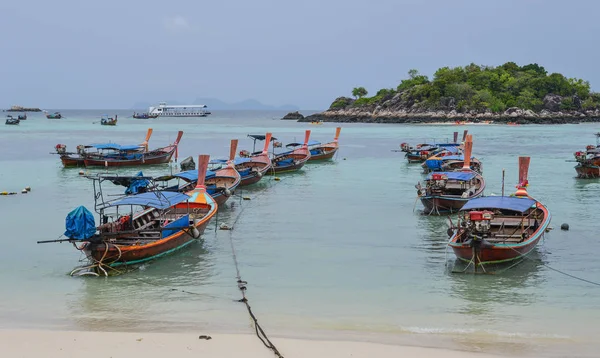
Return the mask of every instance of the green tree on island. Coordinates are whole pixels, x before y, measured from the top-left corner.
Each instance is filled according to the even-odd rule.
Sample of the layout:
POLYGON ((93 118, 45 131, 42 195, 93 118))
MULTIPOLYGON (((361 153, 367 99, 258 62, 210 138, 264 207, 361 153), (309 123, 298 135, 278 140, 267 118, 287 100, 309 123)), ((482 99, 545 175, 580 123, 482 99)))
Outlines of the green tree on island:
POLYGON ((357 87, 352 89, 352 95, 356 98, 361 98, 367 95, 368 94, 367 90, 363 87, 357 87))
POLYGON ((405 107, 418 108, 429 110, 448 110, 453 109, 459 112, 480 111, 502 112, 511 107, 518 107, 525 110, 541 111, 545 107, 544 100, 547 95, 555 95, 556 107, 552 110, 587 110, 600 109, 600 94, 590 92, 590 82, 575 78, 567 78, 559 73, 548 74, 545 68, 535 63, 520 66, 512 61, 496 67, 477 65, 473 63, 463 67, 443 67, 434 72, 432 80, 415 69, 408 70, 408 78, 401 81, 395 89, 380 89, 374 97, 367 97, 367 91, 362 87, 353 88, 352 93, 356 100, 338 98, 329 108, 340 109, 349 106, 355 107, 381 105, 385 107, 385 103, 393 98, 395 103, 401 102, 405 107))

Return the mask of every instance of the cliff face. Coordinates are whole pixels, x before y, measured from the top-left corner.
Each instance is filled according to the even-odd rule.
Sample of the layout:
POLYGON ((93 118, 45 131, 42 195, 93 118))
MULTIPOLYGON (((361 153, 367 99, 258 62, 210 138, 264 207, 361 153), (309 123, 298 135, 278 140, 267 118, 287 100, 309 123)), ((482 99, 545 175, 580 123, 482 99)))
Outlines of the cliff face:
POLYGON ((456 101, 452 98, 446 99, 441 107, 436 109, 426 108, 405 93, 398 93, 371 104, 357 106, 354 99, 346 97, 339 97, 334 101, 329 109, 323 112, 308 116, 298 121, 307 122, 318 120, 333 122, 362 122, 385 123, 423 123, 468 121, 475 122, 492 121, 502 123, 508 122, 546 124, 593 122, 600 121, 600 109, 584 110, 581 105, 581 101, 576 96, 568 97, 578 110, 560 110, 564 97, 552 94, 546 95, 543 100, 543 109, 539 111, 526 110, 516 107, 511 107, 502 112, 494 113, 489 110, 472 110, 461 112, 456 109, 456 101))

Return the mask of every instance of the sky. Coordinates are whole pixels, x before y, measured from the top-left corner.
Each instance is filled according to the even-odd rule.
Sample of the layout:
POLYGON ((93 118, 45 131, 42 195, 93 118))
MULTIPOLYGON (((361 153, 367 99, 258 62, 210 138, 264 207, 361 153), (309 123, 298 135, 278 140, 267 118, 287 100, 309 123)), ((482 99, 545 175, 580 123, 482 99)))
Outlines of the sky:
POLYGON ((155 103, 164 100, 193 101, 197 98, 217 98, 229 103, 252 98, 270 105, 292 104, 304 109, 325 109, 337 96, 349 96, 353 87, 364 86, 371 94, 382 88, 396 87, 412 67, 430 76, 440 67, 470 64, 498 65, 511 60, 521 65, 535 62, 554 72, 590 81, 594 90, 600 89, 600 49, 598 44, 600 1, 510 0, 305 0, 298 1, 268 0, 189 1, 125 0, 84 1, 80 0, 2 0, 0 4, 2 27, 0 35, 0 109, 15 104, 33 107, 75 109, 130 108, 137 102, 155 103))

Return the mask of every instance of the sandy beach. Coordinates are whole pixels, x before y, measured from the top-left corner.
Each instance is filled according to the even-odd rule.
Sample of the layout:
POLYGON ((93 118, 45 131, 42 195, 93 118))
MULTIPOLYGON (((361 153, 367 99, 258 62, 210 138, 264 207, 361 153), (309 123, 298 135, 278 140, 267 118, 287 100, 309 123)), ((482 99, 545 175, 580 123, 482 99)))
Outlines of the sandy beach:
MULTIPOLYGON (((185 333, 128 333, 106 332, 15 330, 2 330, 0 334, 0 356, 9 358, 50 357, 122 358, 139 357, 151 358, 178 357, 202 357, 221 358, 241 356, 248 358, 267 358, 275 356, 272 351, 266 348, 255 335, 247 334, 208 334, 211 340, 199 339, 199 334, 185 333)), ((386 357, 487 358, 500 357, 493 355, 441 349, 399 346, 361 342, 304 340, 270 337, 272 341, 284 357, 321 358, 351 357, 356 358, 386 357)))

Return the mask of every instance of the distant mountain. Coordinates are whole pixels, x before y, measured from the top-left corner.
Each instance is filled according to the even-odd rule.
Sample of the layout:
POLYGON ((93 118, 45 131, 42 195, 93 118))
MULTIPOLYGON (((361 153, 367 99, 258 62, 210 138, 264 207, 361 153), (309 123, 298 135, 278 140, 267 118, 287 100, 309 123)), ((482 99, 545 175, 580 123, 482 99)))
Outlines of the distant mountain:
MULTIPOLYGON (((292 105, 273 106, 264 104, 254 99, 248 99, 243 101, 232 103, 227 103, 219 99, 213 98, 198 98, 190 104, 202 104, 207 105, 209 110, 273 110, 292 111, 299 110, 299 107, 292 105)), ((132 108, 133 109, 146 109, 151 106, 155 106, 159 103, 136 102, 132 108)), ((183 103, 179 101, 166 101, 167 104, 178 105, 188 104, 190 103, 183 103)))

